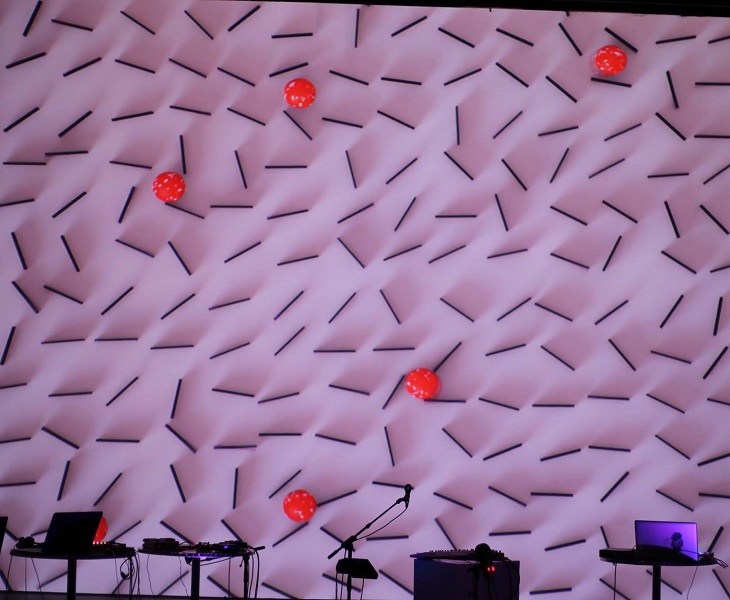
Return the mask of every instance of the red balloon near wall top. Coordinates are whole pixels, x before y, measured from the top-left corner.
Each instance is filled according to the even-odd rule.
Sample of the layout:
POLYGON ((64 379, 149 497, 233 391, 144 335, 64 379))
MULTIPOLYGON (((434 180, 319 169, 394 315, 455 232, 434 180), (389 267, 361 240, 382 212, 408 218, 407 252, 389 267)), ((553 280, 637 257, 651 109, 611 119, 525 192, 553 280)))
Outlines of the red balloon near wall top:
POLYGON ((297 78, 289 82, 284 89, 284 96, 287 103, 294 108, 305 108, 309 106, 314 102, 316 95, 316 89, 313 83, 307 79, 297 78))
POLYGON ((153 192, 158 199, 164 202, 174 202, 180 199, 185 192, 186 186, 184 178, 180 174, 170 171, 159 174, 155 179, 153 183, 153 192))
POLYGON ((283 511, 291 520, 299 522, 309 521, 315 513, 317 508, 316 501, 312 494, 305 490, 299 489, 288 494, 283 501, 283 511))
POLYGON ((103 542, 108 532, 108 525, 107 521, 103 515, 102 516, 93 541, 96 543, 103 542))
POLYGON ((424 368, 417 368, 409 373, 406 377, 405 384, 406 389, 410 394, 416 398, 426 400, 431 399, 439 393, 441 385, 440 379, 434 371, 424 368))
POLYGON ((613 45, 608 45, 599 49, 594 56, 594 62, 596 67, 602 74, 612 76, 620 73, 627 67, 627 56, 624 50, 617 46, 613 45))

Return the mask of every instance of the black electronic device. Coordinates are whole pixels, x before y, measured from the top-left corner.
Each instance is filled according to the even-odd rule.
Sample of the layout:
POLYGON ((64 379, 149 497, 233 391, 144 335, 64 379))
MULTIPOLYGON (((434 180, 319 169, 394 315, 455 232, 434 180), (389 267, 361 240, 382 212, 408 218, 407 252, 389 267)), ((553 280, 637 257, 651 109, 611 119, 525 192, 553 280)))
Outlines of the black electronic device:
POLYGON ((0 516, 0 551, 2 548, 4 539, 7 526, 8 518, 7 516, 0 516))
POLYGON ((338 560, 336 567, 336 571, 338 574, 347 575, 357 579, 378 579, 378 573, 368 559, 348 558, 343 558, 338 560))
POLYGON ((52 515, 51 521, 45 538, 41 545, 42 553, 48 555, 80 555, 90 553, 94 539, 103 515, 101 511, 88 511, 86 512, 57 512, 52 515))
POLYGON ((147 551, 154 552, 162 552, 174 550, 180 547, 180 542, 172 538, 144 538, 142 548, 147 551))
POLYGON ((36 543, 35 539, 31 536, 27 536, 23 537, 20 537, 16 543, 16 547, 20 549, 26 549, 35 547, 36 543))

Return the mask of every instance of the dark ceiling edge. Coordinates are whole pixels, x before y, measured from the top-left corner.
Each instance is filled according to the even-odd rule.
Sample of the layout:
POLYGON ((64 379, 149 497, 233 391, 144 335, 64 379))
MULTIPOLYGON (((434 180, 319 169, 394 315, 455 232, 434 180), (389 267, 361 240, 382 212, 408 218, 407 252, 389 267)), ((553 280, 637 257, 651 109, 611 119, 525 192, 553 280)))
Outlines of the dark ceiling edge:
MULTIPOLYGON (((689 16, 709 16, 730 18, 730 3, 726 0, 706 0, 694 3, 682 2, 674 2, 665 0, 657 1, 648 0, 633 2, 622 0, 506 0, 490 2, 476 2, 465 4, 460 4, 441 2, 372 2, 367 4, 345 1, 336 3, 363 6, 373 5, 416 6, 456 8, 510 9, 573 12, 596 12, 638 14, 659 14, 689 16)), ((304 2, 318 2, 322 0, 300 0, 304 2)), ((288 0, 272 0, 276 1, 290 1, 288 0)))

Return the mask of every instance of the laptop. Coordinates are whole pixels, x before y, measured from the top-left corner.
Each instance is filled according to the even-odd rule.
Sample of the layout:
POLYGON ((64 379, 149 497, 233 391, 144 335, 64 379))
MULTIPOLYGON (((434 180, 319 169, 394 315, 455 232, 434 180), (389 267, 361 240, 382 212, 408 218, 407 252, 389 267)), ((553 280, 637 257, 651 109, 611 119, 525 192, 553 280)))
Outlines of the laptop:
POLYGON ((7 526, 8 518, 7 516, 0 516, 0 552, 2 549, 3 543, 6 531, 7 526))
POLYGON ((41 553, 45 555, 79 555, 91 553, 94 539, 103 515, 101 511, 91 511, 89 512, 57 512, 53 514, 45 539, 41 545, 41 553))
POLYGON ((641 557, 647 556, 652 558, 657 557, 663 560, 680 562, 695 561, 699 560, 698 541, 698 532, 697 523, 691 522, 683 522, 636 520, 635 527, 636 553, 641 557))

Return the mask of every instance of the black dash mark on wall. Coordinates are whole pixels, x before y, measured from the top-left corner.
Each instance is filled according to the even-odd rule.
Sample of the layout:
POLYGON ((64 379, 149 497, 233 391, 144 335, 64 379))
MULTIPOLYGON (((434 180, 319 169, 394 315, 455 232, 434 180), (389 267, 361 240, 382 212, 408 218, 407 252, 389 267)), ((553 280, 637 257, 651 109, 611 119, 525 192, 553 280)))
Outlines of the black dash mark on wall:
POLYGON ((518 119, 522 115, 524 111, 521 110, 513 117, 501 128, 493 135, 492 139, 495 139, 504 131, 518 119))
POLYGON ((380 293, 382 297, 396 321, 400 326, 401 322, 397 314, 393 308, 390 302, 382 289, 380 289, 380 293))
POLYGON ((43 288, 57 295, 72 301, 78 304, 83 304, 82 300, 73 296, 54 287, 50 286, 46 284, 47 285, 43 285, 43 288))
POLYGON ((26 261, 15 232, 11 232, 11 237, 22 268, 27 271, 28 267, 26 261))
POLYGON ((381 115, 409 129, 414 130, 415 128, 414 126, 408 123, 403 120, 381 110, 376 110, 377 114, 381 115))
POLYGON ((261 126, 265 126, 267 124, 261 120, 239 111, 231 107, 227 107, 226 111, 227 110, 230 112, 246 119, 261 126))
POLYGON ((357 292, 353 292, 350 296, 345 302, 334 314, 328 321, 328 323, 332 323, 342 311, 352 300, 355 296, 357 292))
POLYGON ((258 11, 262 7, 259 5, 257 5, 230 26, 227 31, 230 32, 237 28, 240 25, 258 11))
POLYGON ((447 501, 469 510, 473 510, 473 507, 467 504, 450 497, 444 494, 438 492, 434 492, 433 495, 439 498, 447 501))
POLYGON ((116 63, 145 72, 152 74, 156 74, 156 71, 150 68, 146 67, 133 63, 120 59, 114 59, 116 63))
POLYGON ((707 370, 703 376, 703 379, 707 379, 723 358, 727 352, 729 346, 725 346, 715 359, 711 365, 707 370))
POLYGON ((725 171, 730 168, 730 164, 728 164, 705 180, 704 182, 703 180, 703 185, 705 185, 717 177, 725 171))
POLYGON ((210 34, 202 24, 197 20, 195 18, 188 10, 183 10, 184 14, 189 17, 192 22, 211 40, 214 40, 214 36, 210 34))
POLYGON ((399 220, 394 229, 394 231, 397 231, 401 225, 415 203, 417 197, 414 197, 411 201, 399 220))
POLYGON ((460 145, 461 141, 460 130, 459 105, 455 106, 455 120, 456 142, 456 146, 460 145))
POLYGON ((84 121, 86 119, 93 114, 91 110, 89 110, 74 121, 64 129, 56 135, 60 138, 64 136, 74 128, 84 121))
POLYGON ((451 356, 455 353, 457 349, 461 346, 462 342, 458 342, 447 354, 434 368, 433 371, 436 372, 440 369, 451 356))
POLYGON ((423 245, 419 244, 418 244, 397 252, 384 258, 383 261, 387 261, 420 248, 423 245))
POLYGON ((41 52, 35 54, 24 57, 6 65, 5 68, 8 69, 14 68, 21 65, 46 56, 46 52, 41 52))
POLYGON ((523 86, 527 88, 529 85, 523 80, 510 70, 497 61, 495 65, 501 70, 514 79, 523 86))
POLYGON ((288 73, 295 70, 308 66, 308 61, 303 63, 299 63, 273 72, 268 75, 271 78, 284 74, 288 73))
POLYGON ((195 297, 195 293, 192 293, 189 295, 161 316, 160 318, 162 321, 193 298, 195 297))
POLYGON ((128 13, 121 9, 120 13, 138 26, 152 35, 156 35, 155 31, 154 31, 149 27, 128 13))
POLYGON ((139 376, 136 376, 109 400, 104 406, 109 406, 125 393, 139 378, 139 376))
POLYGON ((237 507, 237 496, 238 492, 239 474, 239 467, 236 467, 234 473, 233 489, 232 508, 234 511, 237 507))
POLYGON ((567 97, 574 103, 577 103, 577 99, 564 88, 553 79, 549 76, 546 76, 546 80, 567 97))
POLYGON ((466 175, 469 180, 473 181, 474 179, 472 175, 455 159, 446 151, 444 151, 444 155, 465 175, 466 175))
POLYGON ((594 325, 598 325, 607 318, 623 307, 628 304, 628 300, 625 300, 602 316, 596 321, 595 321, 594 325))
POLYGON ((438 519, 439 518, 435 518, 434 521, 439 529, 442 533, 453 550, 457 548, 445 529, 438 519))
POLYGON ((76 23, 54 18, 55 19, 51 19, 51 22, 57 24, 64 26, 81 30, 89 32, 93 32, 93 28, 88 26, 83 25, 76 23))
POLYGON ((578 56, 582 56, 583 53, 567 30, 561 22, 558 25, 560 29, 576 52, 577 52, 578 56))
POLYGON ((683 300, 685 295, 680 295, 674 304, 665 317, 660 325, 660 328, 663 328, 683 300))
POLYGON ((254 398, 254 394, 237 390, 226 389, 222 388, 215 387, 210 390, 214 392, 248 398, 254 398))
POLYGON ((287 111, 283 111, 283 114, 288 117, 293 124, 311 141, 314 139, 287 111))
POLYGON ((471 48, 475 48, 474 44, 459 36, 441 27, 438 27, 438 31, 450 37, 471 48))
POLYGON ((62 499, 65 486, 70 468, 70 461, 67 461, 65 465, 60 484, 57 496, 57 501, 60 501, 62 499))
POLYGON ((178 432, 169 424, 166 424, 165 427, 184 445, 193 453, 197 452, 196 448, 189 442, 178 432))
POLYGON ((618 41, 623 44, 633 52, 638 53, 638 49, 633 45, 625 39, 607 27, 603 29, 611 36, 618 41))
POLYGON ((678 500, 667 493, 660 490, 656 489, 656 493, 671 501, 680 506, 681 506, 693 513, 694 509, 678 500))
POLYGON ((178 379, 178 380, 171 410, 170 417, 171 420, 174 419, 176 412, 180 396, 183 380, 184 379, 178 379))
POLYGON ((247 182, 245 176, 240 158, 238 152, 238 150, 234 150, 234 153, 236 160, 240 176, 241 177, 244 188, 244 189, 248 189, 247 182))
POLYGON ((0 366, 4 365, 6 362, 16 330, 16 326, 12 326, 8 335, 4 349, 1 357, 0 358, 0 366))
POLYGON ((485 353, 485 356, 488 357, 514 350, 526 347, 526 343, 521 343, 523 344, 519 344, 507 347, 501 348, 485 353))
POLYGON ((467 247, 465 245, 461 245, 437 256, 434 258, 429 260, 427 264, 431 264, 438 261, 459 251, 467 247))
POLYGON ((525 185, 517 174, 507 162, 505 159, 501 159, 502 164, 503 164, 518 183, 523 190, 526 191, 528 190, 527 186, 525 185))
POLYGON ((535 306, 539 308, 564 319, 572 323, 573 319, 563 314, 558 311, 538 302, 535 302, 535 306))
POLYGON ((47 427, 43 426, 40 430, 46 433, 58 440, 77 450, 81 447, 74 443, 47 427))
POLYGON ((622 484, 626 479, 629 475, 629 472, 627 471, 617 480, 600 500, 602 503, 622 484))
POLYGON ((5 207, 35 202, 35 198, 27 198, 29 199, 24 199, 0 203, 0 208, 5 207))
MULTIPOLYGON (((717 336, 718 334, 720 324, 723 305, 723 297, 718 298, 718 302, 714 324, 713 331, 713 336, 717 336)), ((2 364, 1 360, 0 364, 2 364)))
POLYGON ((505 229, 505 231, 509 231, 509 227, 507 223, 505 215, 498 195, 495 192, 495 201, 497 205, 503 225, 505 229))
POLYGON ((120 471, 112 481, 105 489, 92 505, 96 507, 111 490, 114 485, 119 481, 123 474, 120 471))
MULTIPOLYGON (((193 544, 193 542, 188 538, 163 520, 159 523, 173 534, 188 544, 193 544)), ((164 594, 164 590, 159 593, 164 594)))
POLYGON ((67 253, 76 272, 81 272, 77 261, 65 236, 61 234, 60 238, 67 253))
POLYGON ((725 459, 730 458, 730 453, 726 453, 721 455, 720 455, 698 462, 697 464, 699 467, 714 463, 725 459))
POLYGON ((689 40, 695 39, 698 37, 695 35, 687 35, 689 36, 684 36, 672 38, 669 38, 658 40, 654 43, 657 45, 689 40))
POLYGON ((191 275, 192 273, 183 259, 171 241, 168 241, 168 245, 171 249, 178 260, 188 275, 191 275))
POLYGON ((552 184, 559 172, 570 150, 569 146, 564 152, 551 178, 549 182, 550 183, 552 184))
POLYGON ((348 150, 346 150, 345 153, 349 171, 350 173, 351 179, 354 189, 357 189, 357 183, 351 161, 350 155, 348 150))
POLYGON ((473 454, 467 450, 465 446, 453 435, 445 428, 442 428, 442 430, 455 444, 471 458, 473 457, 473 454))
POLYGON ((27 37, 42 5, 42 0, 38 0, 34 7, 33 11, 32 11, 30 16, 22 33, 23 37, 27 37))
POLYGON ((439 299, 450 308, 468 320, 473 323, 474 319, 458 308, 454 305, 450 303, 442 297, 442 298, 439 299))
POLYGON ((685 458, 685 459, 690 460, 690 456, 678 448, 667 440, 663 438, 659 435, 655 433, 655 438, 657 439, 676 452, 685 458))
POLYGON ((482 70, 481 68, 477 68, 449 80, 444 83, 444 87, 460 81, 476 74, 480 73, 482 70))
POLYGON ((427 19, 427 16, 423 16, 406 25, 392 33, 391 32, 391 37, 394 37, 404 32, 418 24, 419 24, 427 19))
POLYGON ((291 342, 293 342, 296 337, 300 335, 305 328, 305 326, 303 326, 287 340, 274 354, 274 356, 278 356, 291 342))
POLYGON ((496 28, 496 31, 510 38, 520 42, 533 48, 534 43, 526 39, 507 31, 500 28, 496 28))
POLYGON ((285 313, 303 294, 305 290, 301 290, 292 300, 285 305, 282 309, 274 318, 275 321, 285 313))
POLYGON ((698 205, 702 211, 712 220, 714 224, 718 226, 727 236, 730 232, 726 226, 721 223, 717 217, 712 213, 702 204, 698 205))
POLYGON ((551 252, 550 255, 551 256, 558 259, 568 263, 582 268, 586 270, 590 270, 590 266, 582 263, 573 259, 560 255, 555 252, 551 252))
POLYGON ((490 485, 488 489, 509 500, 524 507, 528 506, 526 503, 510 495, 503 491, 502 491, 495 487, 490 485))
MULTIPOLYGON (((356 442, 340 438, 319 433, 315 433, 315 437, 352 446, 356 446, 356 442)), ((318 506, 320 506, 324 503, 319 501, 318 506)), ((350 493, 345 495, 349 495, 355 492, 350 493)))
POLYGON ((237 258, 262 244, 261 240, 247 247, 224 260, 224 263, 227 263, 237 258))
POLYGON ((375 204, 371 202, 363 207, 358 209, 355 211, 338 220, 337 223, 340 224, 353 217, 358 215, 366 210, 375 206, 375 204))
POLYGON ((608 341, 610 344, 632 370, 632 371, 636 371, 636 368, 627 357, 625 354, 613 340, 609 338, 608 341))
POLYGON ((244 298, 236 299, 222 303, 209 307, 209 311, 215 310, 245 302, 250 301, 249 296, 244 298))
MULTIPOLYGON (((275 547, 299 532, 309 524, 309 522, 305 522, 300 525, 273 543, 271 547, 275 547)), ((268 587, 289 598, 294 598, 294 597, 267 584, 263 583, 262 585, 266 585, 268 587)))
POLYGON ((697 274, 697 271, 667 252, 663 250, 661 254, 674 262, 685 269, 694 274, 697 274))
POLYGON ((554 459, 561 458, 565 456, 576 454, 581 452, 581 448, 576 448, 551 455, 539 458, 541 462, 543 462, 554 459))
POLYGON ((40 110, 40 108, 36 106, 27 112, 10 124, 3 129, 3 132, 8 132, 40 110))
POLYGON ((604 141, 608 141, 633 130, 636 129, 642 125, 641 123, 638 123, 634 125, 626 128, 614 134, 609 135, 608 137, 604 138, 604 141))
POLYGON ((384 426, 384 432, 387 446, 389 454, 391 464, 394 468, 396 463, 395 463, 393 451, 389 434, 387 426, 384 426))
POLYGON ((365 266, 359 258, 355 254, 345 243, 339 236, 338 238, 337 238, 340 243, 345 249, 356 261, 364 270, 365 266))
POLYGON ((610 208, 622 216, 634 223, 638 223, 638 220, 630 215, 624 211, 618 208, 607 201, 602 199, 602 204, 610 208))
POLYGON ((529 302, 532 298, 528 297, 506 312, 496 319, 499 321, 503 319, 517 310, 529 302))
POLYGON ((182 62, 170 57, 168 61, 202 78, 207 78, 207 75, 200 71, 182 62))
POLYGON ((675 220, 668 201, 664 201, 664 205, 667 213, 674 232, 675 237, 678 239, 681 237, 675 220))
POLYGON ((88 193, 85 191, 83 191, 61 208, 52 215, 52 218, 56 218, 84 197, 88 193))
POLYGON ((152 169, 152 166, 139 163, 134 163, 125 161, 115 160, 110 160, 108 164, 111 164, 136 168, 150 170, 152 169))
POLYGON ((385 402, 381 408, 384 409, 386 408, 396 393, 401 387, 404 381, 406 376, 402 375, 397 383, 392 390, 385 402))
POLYGON ((272 492, 268 497, 270 499, 277 495, 281 490, 294 480, 303 470, 299 469, 285 481, 272 492))
POLYGON ((247 79, 239 75, 221 67, 217 67, 217 70, 227 75, 252 87, 255 87, 255 84, 247 79))
POLYGON ((671 73, 668 69, 666 73, 667 80, 672 98, 675 109, 679 109, 680 108, 678 100, 671 73))
POLYGON ((135 288, 131 286, 126 290, 104 309, 101 311, 100 315, 104 315, 110 311, 115 306, 135 288))
POLYGON ((627 159, 623 158, 608 165, 589 175, 587 179, 591 179, 618 165, 625 161, 627 159))
POLYGON ((129 191, 128 195, 121 212, 118 219, 118 223, 120 224, 122 223, 131 202, 133 196, 136 190, 136 186, 132 186, 129 191))
POLYGON ((186 503, 186 498, 184 493, 178 476, 175 468, 173 464, 170 464, 169 467, 175 483, 177 489, 180 497, 183 503, 186 503))
POLYGON ((674 125, 660 113, 656 111, 655 115, 672 131, 681 139, 686 142, 686 136, 679 131, 674 125))
POLYGON ((575 368, 565 360, 549 349, 543 345, 541 345, 540 348, 559 362, 568 368, 572 371, 575 371, 575 368))
POLYGON ((26 302, 30 306, 34 313, 39 314, 39 309, 32 301, 26 293, 16 281, 13 281, 12 284, 16 290, 26 302))
POLYGON ((101 57, 97 57, 86 62, 63 73, 63 78, 71 75, 101 61, 102 59, 101 57))
POLYGON ((606 260, 602 269, 602 271, 605 271, 608 267, 619 245, 622 240, 622 236, 619 236, 616 241, 609 255, 606 260))
POLYGON ((597 77, 593 76, 595 77, 591 77, 591 81, 612 85, 621 87, 630 88, 632 87, 632 84, 625 82, 618 81, 614 80, 597 77))

